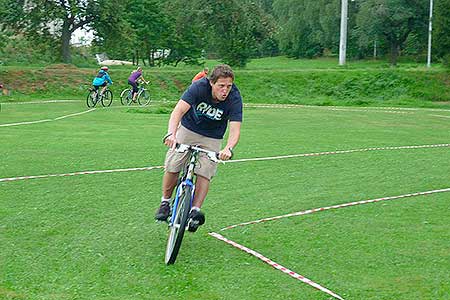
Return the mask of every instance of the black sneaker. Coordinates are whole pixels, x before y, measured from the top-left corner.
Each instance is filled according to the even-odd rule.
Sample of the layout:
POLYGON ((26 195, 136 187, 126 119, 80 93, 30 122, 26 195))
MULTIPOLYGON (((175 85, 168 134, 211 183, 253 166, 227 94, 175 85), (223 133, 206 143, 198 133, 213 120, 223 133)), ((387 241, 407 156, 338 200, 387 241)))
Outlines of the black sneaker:
POLYGON ((159 221, 167 221, 168 216, 169 218, 170 210, 170 205, 168 201, 163 201, 160 206, 155 215, 155 219, 159 221))
POLYGON ((192 210, 190 213, 189 218, 190 218, 188 226, 188 231, 193 232, 195 232, 198 228, 199 226, 204 224, 205 222, 205 215, 200 211, 196 210, 192 210))

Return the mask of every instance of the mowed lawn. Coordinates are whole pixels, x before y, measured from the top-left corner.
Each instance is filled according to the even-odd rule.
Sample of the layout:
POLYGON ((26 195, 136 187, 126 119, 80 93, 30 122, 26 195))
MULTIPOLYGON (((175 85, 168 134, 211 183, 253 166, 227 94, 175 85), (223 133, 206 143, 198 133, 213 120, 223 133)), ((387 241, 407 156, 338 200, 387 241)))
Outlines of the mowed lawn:
MULTIPOLYGON (((383 299, 387 300, 450 299, 450 192, 445 192, 341 208, 219 231, 224 226, 316 208, 356 201, 450 188, 450 146, 409 149, 390 149, 253 161, 245 159, 379 147, 450 144, 450 112, 438 110, 411 110, 317 107, 245 107, 241 141, 235 152, 236 163, 221 164, 203 208, 208 221, 196 234, 186 234, 176 265, 166 266, 163 262, 168 226, 154 223, 153 216, 161 195, 162 169, 5 181, 0 181, 0 299, 81 299, 85 300, 194 299, 328 299, 332 297, 284 274, 259 260, 208 235, 214 231, 256 251, 338 294, 345 299, 383 299)), ((0 166, 0 178, 156 166, 162 165, 166 149, 160 141, 167 128, 168 114, 161 114, 157 103, 146 109, 113 107, 72 116, 68 115, 88 111, 83 102, 3 105, 0 115, 0 125, 49 119, 42 123, 0 127, 2 162, 0 166)))

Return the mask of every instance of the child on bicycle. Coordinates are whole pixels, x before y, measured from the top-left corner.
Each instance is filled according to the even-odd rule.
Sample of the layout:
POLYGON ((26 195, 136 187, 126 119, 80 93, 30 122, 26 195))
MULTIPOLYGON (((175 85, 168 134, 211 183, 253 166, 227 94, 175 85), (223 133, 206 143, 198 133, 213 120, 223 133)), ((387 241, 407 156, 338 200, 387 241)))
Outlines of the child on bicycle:
POLYGON ((113 84, 112 80, 107 72, 110 69, 106 66, 102 66, 99 72, 95 78, 94 79, 92 84, 93 84, 94 89, 98 94, 98 90, 101 85, 103 87, 100 93, 101 94, 103 94, 107 87, 108 83, 111 84, 113 84))
POLYGON ((138 81, 141 80, 148 84, 149 82, 145 80, 142 74, 142 69, 143 68, 139 67, 134 71, 132 72, 128 79, 128 85, 129 83, 132 87, 133 91, 133 98, 132 100, 134 103, 138 92, 138 81))
MULTIPOLYGON (((161 204, 155 216, 155 220, 166 221, 170 213, 170 201, 174 189, 177 183, 178 176, 187 158, 184 154, 176 151, 174 146, 178 143, 196 145, 207 150, 219 153, 219 159, 224 160, 230 159, 232 155, 232 150, 239 141, 242 118, 242 99, 239 91, 234 82, 234 73, 228 65, 217 65, 209 78, 204 78, 194 82, 184 93, 171 114, 168 126, 168 131, 163 142, 170 148, 166 154, 165 169, 162 186, 162 194, 161 204), (223 137, 229 124, 229 134, 225 147, 220 151, 223 137)), ((194 231, 205 222, 205 216, 200 210, 208 191, 211 178, 215 175, 218 164, 201 155, 199 159, 199 167, 194 170, 197 177, 193 202, 190 214, 189 231, 194 231)))

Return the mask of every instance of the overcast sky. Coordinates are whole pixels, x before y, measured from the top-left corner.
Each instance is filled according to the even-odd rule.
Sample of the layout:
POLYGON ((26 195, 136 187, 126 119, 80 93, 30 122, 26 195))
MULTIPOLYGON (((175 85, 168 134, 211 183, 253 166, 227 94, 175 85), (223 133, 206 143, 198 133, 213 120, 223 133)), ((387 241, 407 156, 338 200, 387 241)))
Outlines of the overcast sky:
POLYGON ((87 45, 91 43, 93 39, 93 32, 90 30, 81 29, 77 29, 72 36, 71 43, 72 44, 78 44, 87 45))

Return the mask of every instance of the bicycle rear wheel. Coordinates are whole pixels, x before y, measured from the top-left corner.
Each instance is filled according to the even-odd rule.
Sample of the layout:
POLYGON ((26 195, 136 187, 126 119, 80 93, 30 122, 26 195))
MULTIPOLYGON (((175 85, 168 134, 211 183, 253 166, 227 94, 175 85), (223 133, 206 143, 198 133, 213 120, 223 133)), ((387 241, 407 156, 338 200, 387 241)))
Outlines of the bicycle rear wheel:
POLYGON ((185 186, 181 194, 175 213, 175 217, 174 222, 170 228, 168 240, 166 249, 165 258, 165 263, 169 265, 175 263, 181 245, 185 230, 187 226, 192 194, 192 186, 185 186))
POLYGON ((124 90, 123 90, 120 95, 121 103, 123 105, 130 105, 130 104, 132 100, 132 90, 128 88, 124 90))
POLYGON ((149 92, 147 90, 143 89, 144 90, 141 90, 137 96, 138 101, 139 105, 144 106, 148 105, 150 102, 151 101, 149 92))
POLYGON ((87 96, 86 101, 87 107, 92 108, 90 107, 95 107, 96 103, 97 103, 96 94, 95 90, 90 90, 87 96))
POLYGON ((106 90, 103 94, 101 100, 103 108, 104 107, 108 107, 112 104, 113 96, 112 91, 108 90, 106 90))

